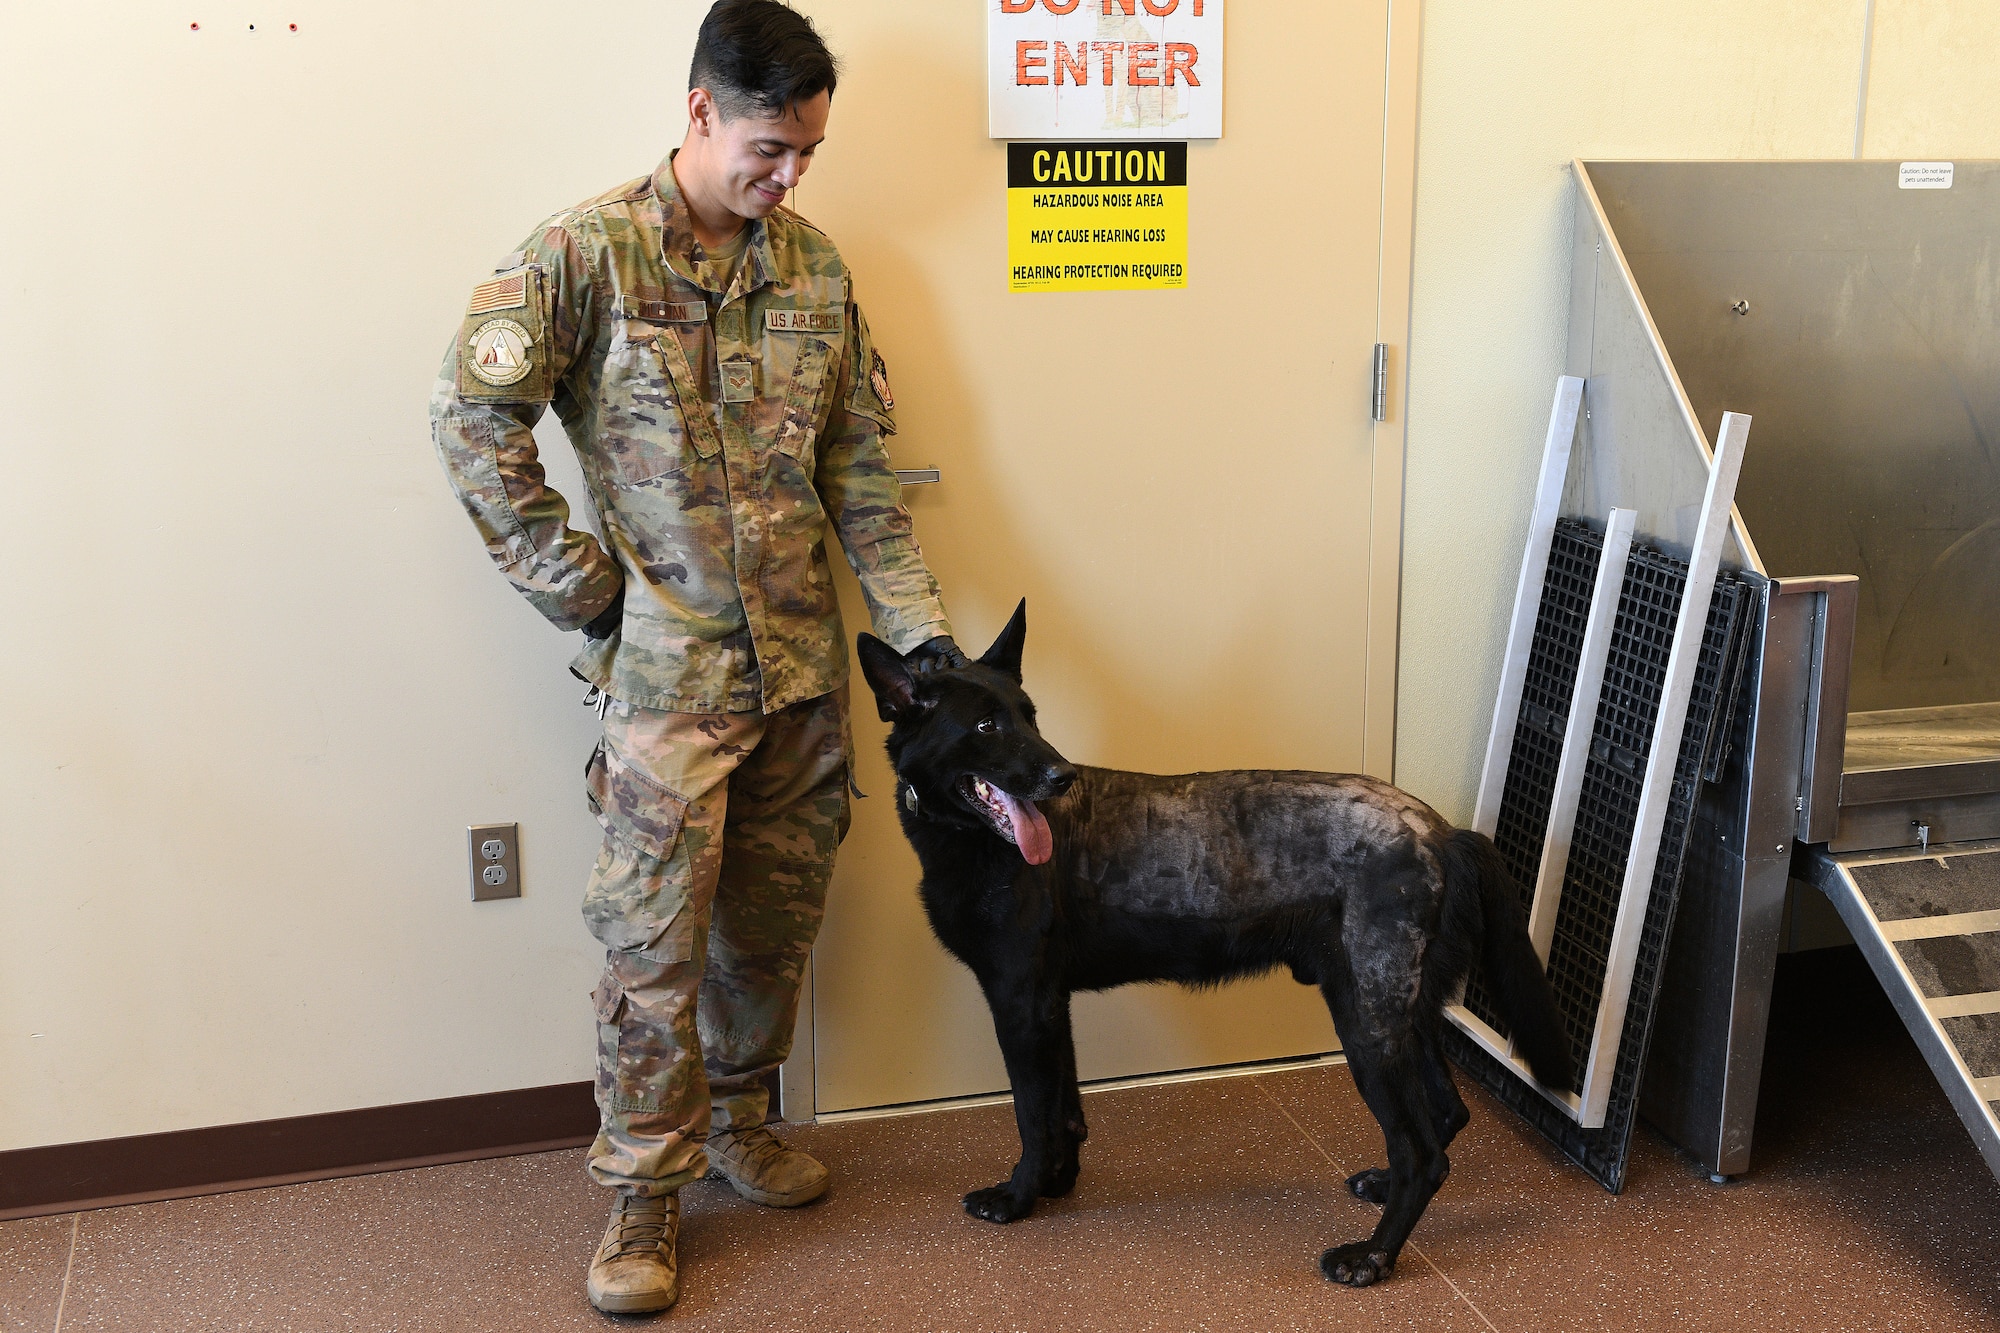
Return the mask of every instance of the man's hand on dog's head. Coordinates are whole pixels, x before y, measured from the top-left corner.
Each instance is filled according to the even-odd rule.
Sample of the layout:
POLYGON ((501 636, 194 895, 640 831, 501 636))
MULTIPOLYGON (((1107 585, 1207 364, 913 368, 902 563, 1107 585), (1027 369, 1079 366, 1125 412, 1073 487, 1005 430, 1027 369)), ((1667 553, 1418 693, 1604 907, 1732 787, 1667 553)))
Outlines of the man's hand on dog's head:
POLYGON ((970 664, 950 635, 939 635, 919 645, 904 657, 905 662, 912 671, 919 673, 949 669, 962 668, 970 664))

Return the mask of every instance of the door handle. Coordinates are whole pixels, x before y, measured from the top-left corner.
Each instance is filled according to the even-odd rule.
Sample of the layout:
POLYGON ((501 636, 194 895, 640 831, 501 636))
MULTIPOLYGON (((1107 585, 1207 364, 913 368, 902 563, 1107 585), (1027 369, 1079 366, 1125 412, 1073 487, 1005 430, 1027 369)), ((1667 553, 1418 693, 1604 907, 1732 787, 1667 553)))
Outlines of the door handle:
POLYGON ((939 469, 935 468, 926 469, 895 469, 895 475, 901 484, 906 486, 938 483, 941 479, 939 469))

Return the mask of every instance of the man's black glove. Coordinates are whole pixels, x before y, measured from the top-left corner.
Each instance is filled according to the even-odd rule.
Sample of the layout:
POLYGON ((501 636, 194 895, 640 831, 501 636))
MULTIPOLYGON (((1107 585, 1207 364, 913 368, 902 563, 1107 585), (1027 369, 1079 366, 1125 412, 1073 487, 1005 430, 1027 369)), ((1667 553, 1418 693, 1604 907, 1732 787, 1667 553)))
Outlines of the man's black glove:
POLYGON ((622 610, 624 590, 622 585, 610 604, 587 624, 582 627, 582 633, 593 642, 606 639, 619 631, 622 623, 622 610))
POLYGON ((905 662, 917 673, 966 667, 969 661, 949 635, 939 635, 928 640, 914 649, 906 657, 905 662))

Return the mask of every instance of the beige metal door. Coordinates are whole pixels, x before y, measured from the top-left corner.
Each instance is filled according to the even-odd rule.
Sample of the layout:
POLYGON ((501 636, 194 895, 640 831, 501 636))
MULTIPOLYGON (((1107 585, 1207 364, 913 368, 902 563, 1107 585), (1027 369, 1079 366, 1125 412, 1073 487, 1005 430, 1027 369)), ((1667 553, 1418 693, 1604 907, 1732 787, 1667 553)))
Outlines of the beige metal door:
MULTIPOLYGON (((840 243, 889 366, 902 430, 892 445, 898 467, 939 467, 942 483, 906 492, 964 646, 981 650, 1022 595, 1030 606, 1025 675, 1048 737, 1075 762, 1165 772, 1248 766, 1389 772, 1402 431, 1370 421, 1371 346, 1400 343, 1407 314, 1410 138, 1414 117, 1414 6, 1388 4, 1230 5, 1225 138, 1189 145, 1190 285, 1183 291, 1011 295, 1005 285, 1005 145, 984 138, 984 7, 913 0, 824 0, 806 6, 846 62, 827 141, 795 204, 840 243)), ((973 978, 930 937, 914 889, 919 872, 894 820, 881 726, 857 678, 856 727, 863 789, 814 965, 811 1050, 819 1113, 996 1091, 1007 1081, 973 978)), ((1197 996, 1159 985, 1077 998, 1078 1065, 1086 1080, 1331 1051, 1338 1043, 1317 993, 1280 975, 1197 996)), ((849 627, 868 623, 849 586, 849 627)))

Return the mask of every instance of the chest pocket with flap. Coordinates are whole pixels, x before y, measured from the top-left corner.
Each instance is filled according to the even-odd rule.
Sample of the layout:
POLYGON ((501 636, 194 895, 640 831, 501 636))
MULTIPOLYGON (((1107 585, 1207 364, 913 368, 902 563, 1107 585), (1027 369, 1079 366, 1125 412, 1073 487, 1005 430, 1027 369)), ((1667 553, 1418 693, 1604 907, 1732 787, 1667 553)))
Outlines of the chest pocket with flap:
POLYGON ((599 462, 610 484, 629 487, 685 471, 699 455, 690 436, 667 356, 676 350, 674 321, 705 322, 707 311, 703 303, 645 302, 643 311, 628 303, 642 318, 620 318, 605 356, 601 394, 601 429, 598 441, 599 462))
POLYGON ((814 465, 815 444, 826 414, 826 389, 836 349, 818 336, 790 335, 801 339, 786 395, 776 441, 778 451, 797 461, 810 473, 814 465))

